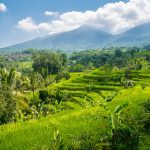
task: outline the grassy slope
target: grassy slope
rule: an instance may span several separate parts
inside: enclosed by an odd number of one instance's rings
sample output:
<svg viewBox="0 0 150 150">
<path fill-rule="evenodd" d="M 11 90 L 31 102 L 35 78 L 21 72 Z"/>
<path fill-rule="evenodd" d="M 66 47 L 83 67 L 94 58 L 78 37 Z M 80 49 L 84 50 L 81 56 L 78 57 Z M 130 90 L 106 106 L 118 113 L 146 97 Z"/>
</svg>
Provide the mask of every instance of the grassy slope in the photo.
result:
<svg viewBox="0 0 150 150">
<path fill-rule="evenodd" d="M 71 79 L 67 81 L 63 81 L 55 85 L 53 85 L 63 90 L 69 92 L 73 97 L 71 101 L 62 103 L 70 106 L 73 108 L 70 110 L 66 110 L 57 114 L 48 116 L 47 118 L 42 118 L 39 120 L 32 120 L 28 122 L 22 123 L 11 124 L 5 125 L 0 127 L 0 149 L 5 150 L 19 150 L 45 149 L 51 146 L 51 142 L 54 137 L 54 132 L 59 131 L 63 141 L 66 146 L 73 142 L 77 146 L 81 141 L 82 143 L 81 135 L 84 136 L 89 137 L 91 144 L 99 143 L 101 138 L 107 134 L 108 120 L 103 118 L 106 116 L 104 109 L 98 105 L 103 98 L 112 94 L 119 90 L 119 94 L 108 104 L 113 111 L 117 105 L 122 104 L 126 102 L 132 102 L 131 107 L 132 112 L 131 113 L 135 115 L 140 113 L 141 109 L 141 103 L 150 97 L 150 87 L 146 87 L 144 91 L 138 83 L 136 87 L 127 89 L 123 89 L 117 82 L 104 82 L 105 77 L 104 74 L 96 70 L 95 72 L 89 73 L 85 75 L 81 73 L 73 73 Z M 143 143 L 140 143 L 140 150 L 147 150 L 150 146 L 148 140 L 150 137 L 148 135 L 143 138 Z M 145 75 L 147 77 L 149 73 Z"/>
</svg>

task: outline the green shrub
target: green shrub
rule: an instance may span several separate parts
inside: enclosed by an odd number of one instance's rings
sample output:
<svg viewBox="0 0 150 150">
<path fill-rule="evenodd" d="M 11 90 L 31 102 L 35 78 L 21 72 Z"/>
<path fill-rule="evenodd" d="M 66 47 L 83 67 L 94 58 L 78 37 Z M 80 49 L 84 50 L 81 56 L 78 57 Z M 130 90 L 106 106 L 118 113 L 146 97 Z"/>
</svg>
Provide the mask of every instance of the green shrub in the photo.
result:
<svg viewBox="0 0 150 150">
<path fill-rule="evenodd" d="M 92 133 L 84 132 L 83 134 L 82 132 L 80 136 L 75 139 L 77 140 L 75 140 L 70 144 L 68 149 L 71 150 L 100 150 L 100 146 L 101 148 L 99 141 L 100 143 L 100 139 L 97 138 L 99 137 L 97 137 Z"/>
<path fill-rule="evenodd" d="M 0 93 L 0 124 L 4 124 L 9 122 L 13 122 L 15 119 L 16 112 L 17 106 L 17 101 L 15 97 L 14 97 L 10 91 L 6 91 L 2 93 Z"/>
<path fill-rule="evenodd" d="M 144 89 L 149 85 L 146 83 L 141 83 L 142 90 L 143 89 Z"/>
<path fill-rule="evenodd" d="M 58 73 L 55 78 L 55 79 L 57 82 L 64 78 L 65 79 L 67 80 L 70 79 L 70 75 L 68 71 L 62 71 L 58 72 Z"/>
<path fill-rule="evenodd" d="M 84 66 L 80 64 L 76 64 L 76 65 L 70 67 L 70 71 L 73 72 L 81 72 L 85 70 L 85 66 Z"/>
<path fill-rule="evenodd" d="M 144 113 L 142 121 L 143 125 L 144 128 L 146 132 L 150 132 L 150 100 L 149 99 L 145 102 L 144 102 L 143 106 L 144 104 Z"/>
<path fill-rule="evenodd" d="M 126 126 L 122 127 L 118 128 L 120 129 L 115 129 L 113 130 L 112 143 L 112 150 L 137 150 L 139 142 L 139 136 L 138 132 L 137 132 Z"/>
<path fill-rule="evenodd" d="M 64 148 L 64 143 L 63 142 L 60 134 L 59 131 L 55 131 L 57 132 L 54 132 L 54 136 L 50 146 L 49 149 L 50 150 L 63 150 Z"/>
<path fill-rule="evenodd" d="M 66 90 L 62 91 L 58 89 L 56 92 L 56 99 L 58 102 L 59 103 L 62 101 L 68 101 L 71 97 L 68 91 Z"/>
<path fill-rule="evenodd" d="M 121 82 L 121 84 L 125 89 L 134 87 L 135 86 L 135 82 L 132 80 L 127 80 L 123 78 L 122 77 L 120 84 Z"/>
<path fill-rule="evenodd" d="M 41 101 L 41 102 L 45 104 L 48 103 L 48 100 L 47 100 L 49 96 L 49 94 L 47 90 L 40 90 L 39 93 L 39 98 Z"/>
<path fill-rule="evenodd" d="M 55 106 L 48 104 L 47 105 L 43 105 L 42 108 L 42 112 L 44 116 L 46 116 L 50 114 L 55 114 L 56 110 Z"/>
</svg>

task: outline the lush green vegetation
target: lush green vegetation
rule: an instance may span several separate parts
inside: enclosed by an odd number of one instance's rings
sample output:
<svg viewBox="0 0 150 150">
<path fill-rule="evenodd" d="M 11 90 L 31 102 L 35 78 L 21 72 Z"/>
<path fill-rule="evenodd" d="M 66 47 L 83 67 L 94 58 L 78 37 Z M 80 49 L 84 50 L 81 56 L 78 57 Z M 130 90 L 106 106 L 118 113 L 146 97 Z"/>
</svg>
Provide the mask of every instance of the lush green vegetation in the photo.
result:
<svg viewBox="0 0 150 150">
<path fill-rule="evenodd" d="M 104 51 L 96 50 L 74 53 L 68 57 L 64 54 L 60 52 L 28 50 L 14 54 L 6 54 L 1 56 L 0 61 L 1 68 L 0 75 L 0 124 L 0 149 L 33 150 L 33 149 L 48 150 L 88 150 L 110 150 L 108 149 L 117 150 L 148 150 L 150 146 L 149 138 L 150 124 L 150 92 L 150 67 L 149 60 L 150 51 L 145 51 L 135 48 L 121 48 L 114 51 L 110 50 Z"/>
</svg>

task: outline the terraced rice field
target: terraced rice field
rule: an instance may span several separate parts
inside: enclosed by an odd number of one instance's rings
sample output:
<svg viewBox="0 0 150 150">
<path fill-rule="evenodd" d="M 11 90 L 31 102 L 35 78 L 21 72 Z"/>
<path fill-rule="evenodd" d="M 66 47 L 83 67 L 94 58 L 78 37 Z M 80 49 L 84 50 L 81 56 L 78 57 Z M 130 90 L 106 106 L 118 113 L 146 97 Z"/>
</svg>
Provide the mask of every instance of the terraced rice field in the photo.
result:
<svg viewBox="0 0 150 150">
<path fill-rule="evenodd" d="M 116 78 L 120 77 L 124 77 L 124 74 L 121 72 L 111 74 L 111 76 L 109 76 L 110 80 L 107 79 L 107 77 L 104 72 L 97 70 L 95 70 L 89 73 L 72 73 L 71 75 L 71 79 L 63 81 L 62 82 L 55 85 L 55 86 L 63 92 L 67 93 L 72 98 L 68 101 L 70 102 L 64 102 L 66 103 L 65 105 L 73 106 L 74 104 L 76 105 L 74 108 L 78 108 L 94 106 L 98 106 L 101 101 L 102 100 L 124 89 L 124 88 L 119 81 L 116 81 Z M 143 82 L 147 84 L 150 83 L 150 77 L 149 72 L 146 72 L 145 75 L 142 71 L 141 73 L 134 72 L 133 74 L 132 72 L 132 77 L 136 85 L 141 85 Z M 77 106 L 78 105 L 78 107 L 76 107 Z"/>
<path fill-rule="evenodd" d="M 127 102 L 133 104 L 129 106 L 129 112 L 134 116 L 139 115 L 142 111 L 142 104 L 145 100 L 150 98 L 150 86 L 148 85 L 143 89 L 141 86 L 141 83 L 149 84 L 150 78 L 149 72 L 139 72 L 138 76 L 135 74 L 133 78 L 136 84 L 134 87 L 126 89 L 121 86 L 120 82 L 116 81 L 112 77 L 112 80 L 107 80 L 105 73 L 98 70 L 95 70 L 89 73 L 72 73 L 70 80 L 65 80 L 59 83 L 52 85 L 54 89 L 56 88 L 60 89 L 62 93 L 67 93 L 71 98 L 63 102 L 62 101 L 62 107 L 66 108 L 63 111 L 39 120 L 32 120 L 28 122 L 18 123 L 5 125 L 0 127 L 0 149 L 5 150 L 38 150 L 36 149 L 45 150 L 52 149 L 52 143 L 54 140 L 54 134 L 59 130 L 62 141 L 65 146 L 66 150 L 73 146 L 78 149 L 78 145 L 85 150 L 87 145 L 84 145 L 83 141 L 89 143 L 88 147 L 89 146 L 95 150 L 100 150 L 99 144 L 101 139 L 107 135 L 109 130 L 109 122 L 105 111 L 101 105 L 101 103 L 104 99 L 108 99 L 117 93 L 117 94 L 111 102 L 108 102 L 109 107 L 113 112 L 117 105 L 118 106 Z M 141 141 L 139 145 L 139 150 L 147 150 L 150 146 L 149 135 L 140 135 Z M 119 72 L 111 75 L 113 77 L 124 76 L 123 73 Z"/>
</svg>

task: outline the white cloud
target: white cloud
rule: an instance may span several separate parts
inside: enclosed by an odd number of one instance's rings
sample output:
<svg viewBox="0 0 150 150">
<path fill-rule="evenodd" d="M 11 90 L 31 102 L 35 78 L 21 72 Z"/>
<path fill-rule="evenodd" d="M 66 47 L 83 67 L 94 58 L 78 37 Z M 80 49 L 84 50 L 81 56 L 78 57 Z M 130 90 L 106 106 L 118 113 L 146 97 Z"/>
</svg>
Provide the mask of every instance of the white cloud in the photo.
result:
<svg viewBox="0 0 150 150">
<path fill-rule="evenodd" d="M 56 12 L 45 11 L 44 14 L 46 16 L 56 17 L 60 14 L 57 12 Z"/>
<path fill-rule="evenodd" d="M 5 12 L 7 9 L 6 5 L 2 3 L 0 3 L 0 12 Z"/>
<path fill-rule="evenodd" d="M 31 17 L 27 17 L 27 18 L 22 20 L 18 22 L 18 28 L 20 28 L 26 31 L 32 31 L 37 30 L 37 25 L 36 25 Z"/>
<path fill-rule="evenodd" d="M 67 12 L 58 16 L 57 19 L 55 17 L 52 21 L 40 23 L 39 24 L 35 23 L 33 19 L 29 17 L 18 22 L 18 28 L 22 29 L 26 31 L 31 31 L 41 33 L 54 33 L 71 30 L 76 28 L 84 24 L 90 24 L 97 25 L 103 30 L 112 33 L 116 34 L 124 31 L 140 24 L 150 22 L 150 0 L 130 0 L 130 1 L 126 3 L 121 1 L 119 2 L 113 3 L 109 3 L 99 8 L 95 11 L 94 11 L 76 12 L 78 11 Z M 46 11 L 45 15 L 53 16 L 55 12 L 50 12 Z"/>
</svg>

